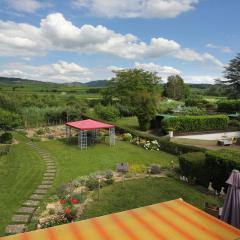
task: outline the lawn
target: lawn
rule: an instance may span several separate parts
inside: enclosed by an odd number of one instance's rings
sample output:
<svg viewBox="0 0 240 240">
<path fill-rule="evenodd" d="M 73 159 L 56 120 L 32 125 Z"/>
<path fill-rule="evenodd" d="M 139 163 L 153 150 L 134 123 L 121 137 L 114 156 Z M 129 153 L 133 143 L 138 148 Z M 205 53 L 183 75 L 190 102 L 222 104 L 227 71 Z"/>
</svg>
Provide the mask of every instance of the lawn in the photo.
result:
<svg viewBox="0 0 240 240">
<path fill-rule="evenodd" d="M 56 159 L 56 165 L 58 170 L 55 183 L 55 186 L 58 186 L 62 183 L 67 183 L 79 176 L 88 175 L 97 171 L 108 170 L 110 169 L 115 170 L 117 163 L 123 162 L 127 162 L 130 164 L 142 164 L 149 165 L 153 163 L 157 163 L 165 167 L 170 165 L 172 160 L 177 164 L 178 161 L 176 157 L 170 154 L 164 152 L 150 151 L 144 150 L 143 148 L 139 147 L 127 142 L 119 141 L 116 142 L 116 146 L 110 147 L 105 144 L 98 144 L 90 147 L 86 150 L 82 150 L 76 145 L 67 145 L 64 141 L 58 140 L 53 141 L 43 142 L 38 143 L 40 146 L 50 152 Z"/>
<path fill-rule="evenodd" d="M 97 191 L 93 194 L 94 201 L 89 203 L 80 219 L 85 219 L 104 215 L 125 210 L 137 208 L 143 206 L 154 204 L 175 199 L 180 198 L 201 209 L 203 209 L 205 201 L 210 203 L 214 203 L 220 206 L 223 205 L 221 201 L 213 196 L 207 195 L 199 191 L 194 187 L 185 183 L 179 181 L 172 178 L 161 178 L 159 179 L 154 178 L 150 179 L 141 179 L 137 180 L 125 181 L 123 189 L 121 183 L 116 183 L 110 186 L 101 189 L 100 196 L 100 201 L 97 200 Z"/>
<path fill-rule="evenodd" d="M 116 123 L 117 125 L 125 127 L 130 128 L 137 130 L 139 130 L 139 126 L 137 117 L 133 116 L 135 117 L 124 117 L 117 120 Z"/>
<path fill-rule="evenodd" d="M 0 157 L 0 219 L 0 236 L 4 234 L 4 230 L 6 226 L 11 222 L 11 218 L 14 213 L 21 205 L 32 193 L 35 189 L 41 182 L 44 169 L 44 165 L 38 154 L 25 144 L 27 140 L 26 138 L 18 134 L 14 134 L 14 137 L 21 143 L 12 146 L 8 155 Z"/>
</svg>

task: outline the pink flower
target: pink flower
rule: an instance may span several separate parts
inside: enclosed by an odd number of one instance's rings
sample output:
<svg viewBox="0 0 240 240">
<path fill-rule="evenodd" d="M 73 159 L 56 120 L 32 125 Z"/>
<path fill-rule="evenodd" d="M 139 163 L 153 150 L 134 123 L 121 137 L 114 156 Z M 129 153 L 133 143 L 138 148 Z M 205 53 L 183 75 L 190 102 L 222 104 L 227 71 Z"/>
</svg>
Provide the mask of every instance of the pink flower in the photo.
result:
<svg viewBox="0 0 240 240">
<path fill-rule="evenodd" d="M 70 213 L 71 215 L 71 210 L 72 209 L 68 208 L 65 210 L 65 214 L 69 215 Z"/>
<path fill-rule="evenodd" d="M 78 203 L 77 199 L 73 199 L 72 198 L 71 203 L 75 204 Z"/>
</svg>

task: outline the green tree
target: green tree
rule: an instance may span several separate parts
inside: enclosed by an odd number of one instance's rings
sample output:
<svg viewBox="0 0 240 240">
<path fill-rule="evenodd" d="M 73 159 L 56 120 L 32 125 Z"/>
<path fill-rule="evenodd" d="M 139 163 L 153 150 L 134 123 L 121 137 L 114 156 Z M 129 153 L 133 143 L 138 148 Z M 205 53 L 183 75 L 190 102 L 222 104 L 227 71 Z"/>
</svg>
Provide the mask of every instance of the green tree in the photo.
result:
<svg viewBox="0 0 240 240">
<path fill-rule="evenodd" d="M 240 53 L 233 59 L 232 59 L 227 67 L 225 67 L 224 76 L 225 80 L 222 80 L 222 83 L 226 86 L 230 93 L 230 97 L 237 98 L 239 98 L 240 96 Z"/>
<path fill-rule="evenodd" d="M 188 95 L 189 91 L 188 87 L 185 85 L 184 81 L 181 76 L 177 75 L 173 75 L 168 77 L 168 80 L 164 87 L 164 90 L 163 95 L 166 97 L 177 100 L 183 99 Z"/>
<path fill-rule="evenodd" d="M 109 81 L 106 88 L 103 92 L 103 99 L 107 100 L 107 104 L 112 104 L 114 99 L 116 99 L 124 106 L 128 106 L 133 108 L 134 114 L 138 117 L 139 125 L 142 130 L 146 130 L 151 119 L 154 115 L 156 111 L 156 95 L 159 90 L 159 83 L 161 82 L 161 78 L 157 76 L 157 73 L 141 70 L 143 69 L 128 69 L 128 70 L 115 71 L 116 76 Z"/>
<path fill-rule="evenodd" d="M 19 115 L 13 113 L 0 109 L 0 129 L 4 131 L 12 130 L 12 129 L 17 127 L 21 125 L 21 120 L 19 116 Z"/>
</svg>

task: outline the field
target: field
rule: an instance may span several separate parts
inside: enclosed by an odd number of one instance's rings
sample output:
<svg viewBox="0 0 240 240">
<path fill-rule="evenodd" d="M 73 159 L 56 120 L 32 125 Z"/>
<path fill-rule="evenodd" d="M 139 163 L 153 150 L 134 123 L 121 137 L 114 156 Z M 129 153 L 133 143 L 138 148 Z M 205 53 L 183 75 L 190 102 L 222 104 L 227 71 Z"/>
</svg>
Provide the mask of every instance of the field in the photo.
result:
<svg viewBox="0 0 240 240">
<path fill-rule="evenodd" d="M 163 152 L 151 151 L 147 151 L 130 143 L 121 141 L 117 141 L 116 146 L 110 147 L 104 144 L 99 144 L 90 147 L 86 150 L 81 151 L 77 145 L 66 145 L 65 141 L 57 140 L 56 141 L 42 142 L 38 143 L 41 148 L 45 149 L 55 157 L 58 171 L 58 174 L 56 178 L 55 185 L 57 186 L 63 183 L 67 183 L 75 178 L 79 176 L 87 175 L 98 171 L 109 170 L 115 170 L 117 163 L 126 162 L 130 164 L 142 164 L 149 165 L 153 163 L 159 164 L 163 167 L 170 167 L 172 159 L 177 165 L 177 158 L 170 154 Z"/>
<path fill-rule="evenodd" d="M 203 209 L 205 201 L 211 203 L 222 205 L 221 201 L 209 195 L 202 193 L 195 188 L 186 184 L 170 178 L 162 178 L 158 179 L 143 179 L 131 181 L 126 181 L 123 189 L 121 183 L 116 183 L 108 187 L 103 188 L 100 193 L 100 201 L 96 200 L 97 198 L 97 193 L 94 194 L 95 202 L 89 203 L 84 213 L 80 218 L 83 219 L 95 217 L 126 210 L 157 203 L 171 200 L 179 198 L 183 198 L 184 200 L 201 209 Z"/>
</svg>

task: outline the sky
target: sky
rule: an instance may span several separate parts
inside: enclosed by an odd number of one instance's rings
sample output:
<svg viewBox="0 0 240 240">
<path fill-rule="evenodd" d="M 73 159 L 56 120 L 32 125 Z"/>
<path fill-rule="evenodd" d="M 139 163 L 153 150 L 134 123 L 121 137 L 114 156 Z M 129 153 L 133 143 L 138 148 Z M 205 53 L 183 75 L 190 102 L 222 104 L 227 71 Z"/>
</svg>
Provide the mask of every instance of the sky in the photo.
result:
<svg viewBox="0 0 240 240">
<path fill-rule="evenodd" d="M 18 77 L 28 79 L 63 83 L 68 82 L 85 82 L 96 80 L 111 79 L 114 75 L 113 71 L 131 68 L 141 68 L 148 71 L 156 72 L 165 81 L 169 75 L 180 74 L 187 83 L 214 83 L 215 79 L 222 78 L 224 68 L 240 51 L 239 47 L 240 37 L 240 0 L 71 0 L 67 1 L 59 0 L 0 0 L 0 76 L 11 77 Z"/>
</svg>

